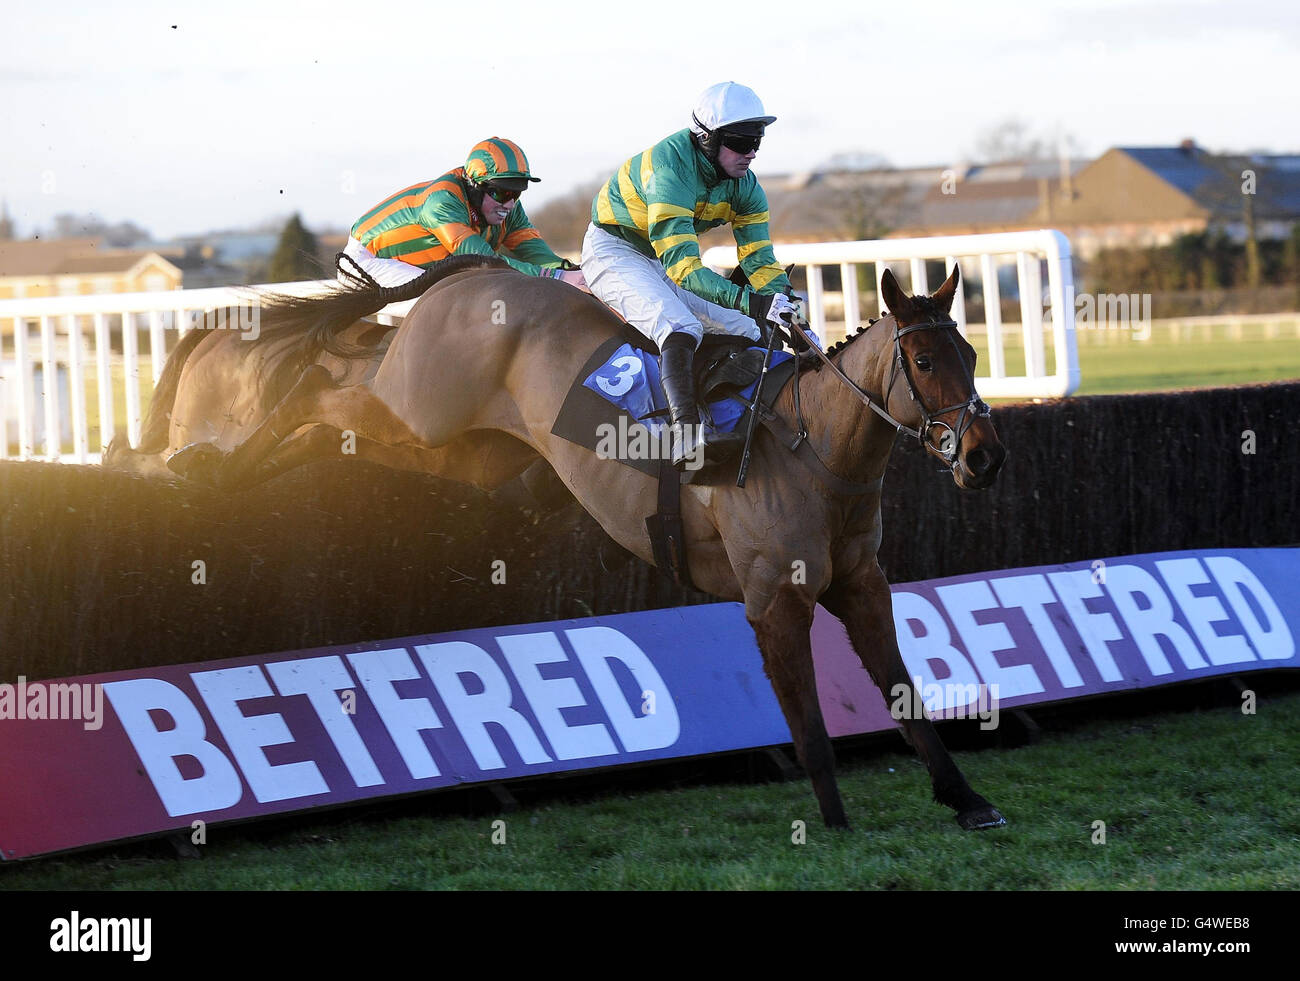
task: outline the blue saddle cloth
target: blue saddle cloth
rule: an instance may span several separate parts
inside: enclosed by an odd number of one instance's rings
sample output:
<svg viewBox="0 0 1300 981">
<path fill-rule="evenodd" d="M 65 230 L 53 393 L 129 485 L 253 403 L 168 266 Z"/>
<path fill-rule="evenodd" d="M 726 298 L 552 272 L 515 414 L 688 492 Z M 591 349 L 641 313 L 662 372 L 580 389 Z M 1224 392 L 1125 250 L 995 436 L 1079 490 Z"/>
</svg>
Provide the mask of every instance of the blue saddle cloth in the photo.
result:
<svg viewBox="0 0 1300 981">
<path fill-rule="evenodd" d="M 657 358 L 624 342 L 582 384 L 648 427 L 652 435 L 657 437 L 668 423 L 666 414 L 647 419 L 650 413 L 666 411 L 666 403 L 662 390 Z M 731 432 L 744 413 L 744 407 L 733 398 L 722 398 L 701 406 L 702 411 L 719 432 Z M 787 352 L 773 352 L 769 367 L 774 367 L 793 356 Z M 738 393 L 742 398 L 752 401 L 756 380 Z"/>
</svg>

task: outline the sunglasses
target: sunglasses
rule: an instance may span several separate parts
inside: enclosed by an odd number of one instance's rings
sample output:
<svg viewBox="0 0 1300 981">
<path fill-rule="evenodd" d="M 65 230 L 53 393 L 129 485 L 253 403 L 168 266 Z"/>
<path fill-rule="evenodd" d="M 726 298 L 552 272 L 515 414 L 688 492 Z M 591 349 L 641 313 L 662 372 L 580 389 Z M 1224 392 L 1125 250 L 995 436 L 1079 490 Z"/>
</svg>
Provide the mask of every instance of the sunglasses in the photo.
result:
<svg viewBox="0 0 1300 981">
<path fill-rule="evenodd" d="M 504 204 L 518 199 L 523 191 L 512 189 L 508 189 L 490 184 L 483 184 L 483 191 L 499 203 Z"/>
<path fill-rule="evenodd" d="M 723 134 L 721 140 L 723 146 L 736 153 L 746 155 L 758 149 L 763 136 L 757 136 L 738 134 Z"/>
</svg>

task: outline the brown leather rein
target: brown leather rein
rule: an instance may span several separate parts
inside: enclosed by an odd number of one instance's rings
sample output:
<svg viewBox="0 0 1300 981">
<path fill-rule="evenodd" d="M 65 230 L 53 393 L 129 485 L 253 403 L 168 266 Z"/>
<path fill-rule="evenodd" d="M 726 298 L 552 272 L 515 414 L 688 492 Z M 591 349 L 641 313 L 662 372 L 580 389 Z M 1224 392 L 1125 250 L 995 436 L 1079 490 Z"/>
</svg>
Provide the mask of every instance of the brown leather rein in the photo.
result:
<svg viewBox="0 0 1300 981">
<path fill-rule="evenodd" d="M 893 342 L 894 355 L 889 384 L 879 403 L 852 380 L 823 352 L 809 333 L 797 323 L 789 324 L 790 329 L 798 332 L 817 356 L 870 409 L 900 432 L 916 438 L 921 445 L 934 450 L 950 470 L 955 466 L 961 438 L 976 418 L 989 417 L 991 409 L 976 392 L 973 373 L 968 374 L 970 395 L 966 401 L 930 412 L 916 391 L 901 348 L 901 337 L 915 331 L 958 327 L 956 322 L 950 319 L 932 321 L 900 327 L 895 317 L 890 314 L 865 328 L 891 319 L 894 324 Z M 907 382 L 909 398 L 916 403 L 922 417 L 922 424 L 916 428 L 910 428 L 896 418 L 884 407 L 899 371 Z M 961 410 L 956 429 L 935 417 Z M 800 431 L 806 435 L 806 428 L 798 406 L 798 373 L 796 369 L 796 410 Z M 930 434 L 937 426 L 947 430 L 950 436 L 941 436 L 938 444 L 930 440 Z M 948 337 L 955 349 L 957 343 Z"/>
</svg>

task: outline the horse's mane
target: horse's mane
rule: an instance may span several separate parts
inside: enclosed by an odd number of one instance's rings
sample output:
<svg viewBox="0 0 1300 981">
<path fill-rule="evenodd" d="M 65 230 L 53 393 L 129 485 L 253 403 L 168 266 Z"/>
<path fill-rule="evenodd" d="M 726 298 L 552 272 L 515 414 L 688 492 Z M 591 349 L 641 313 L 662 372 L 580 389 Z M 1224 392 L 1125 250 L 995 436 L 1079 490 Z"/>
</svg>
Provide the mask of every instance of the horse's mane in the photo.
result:
<svg viewBox="0 0 1300 981">
<path fill-rule="evenodd" d="M 946 316 L 945 312 L 933 297 L 922 295 L 910 297 L 914 311 L 922 315 Z M 828 357 L 841 352 L 860 336 L 864 335 L 876 323 L 885 316 L 891 316 L 890 312 L 885 312 L 881 318 L 869 318 L 867 325 L 862 325 L 851 335 L 844 340 L 832 345 L 826 352 Z"/>
<path fill-rule="evenodd" d="M 451 256 L 433 265 L 417 278 L 397 287 L 367 285 L 331 286 L 323 294 L 301 297 L 265 292 L 258 294 L 262 321 L 258 335 L 244 347 L 244 358 L 258 353 L 262 358 L 259 375 L 264 398 L 273 401 L 289 389 L 301 374 L 325 352 L 351 361 L 369 356 L 376 345 L 358 345 L 342 341 L 338 335 L 349 326 L 390 304 L 417 298 L 439 281 L 464 270 L 483 268 L 510 268 L 504 260 L 494 256 L 464 254 Z"/>
</svg>

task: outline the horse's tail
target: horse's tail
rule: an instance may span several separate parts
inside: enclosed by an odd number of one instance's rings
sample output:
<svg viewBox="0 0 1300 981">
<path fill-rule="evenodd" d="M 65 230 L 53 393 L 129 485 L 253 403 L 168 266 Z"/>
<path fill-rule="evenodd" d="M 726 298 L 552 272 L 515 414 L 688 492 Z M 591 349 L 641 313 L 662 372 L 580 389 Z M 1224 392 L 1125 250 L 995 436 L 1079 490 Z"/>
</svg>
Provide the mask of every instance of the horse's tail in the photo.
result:
<svg viewBox="0 0 1300 981">
<path fill-rule="evenodd" d="M 155 456 L 167 448 L 170 438 L 170 421 L 184 367 L 193 351 L 207 336 L 203 330 L 196 329 L 190 331 L 179 341 L 166 360 L 163 372 L 153 392 L 143 425 L 139 448 L 132 448 L 122 435 L 116 433 L 104 451 L 103 464 L 114 469 L 129 470 L 138 469 L 139 458 Z"/>
<path fill-rule="evenodd" d="M 264 398 L 273 401 L 286 391 L 324 351 L 348 360 L 367 357 L 375 348 L 342 342 L 338 335 L 349 326 L 390 304 L 417 298 L 439 281 L 455 273 L 474 268 L 509 268 L 508 264 L 493 255 L 466 254 L 448 257 L 407 283 L 396 287 L 381 287 L 377 285 L 330 286 L 324 293 L 306 297 L 295 297 L 267 292 L 260 295 L 260 327 L 257 337 L 245 347 L 245 357 L 257 353 L 263 357 L 261 371 L 270 375 L 262 378 Z"/>
</svg>

